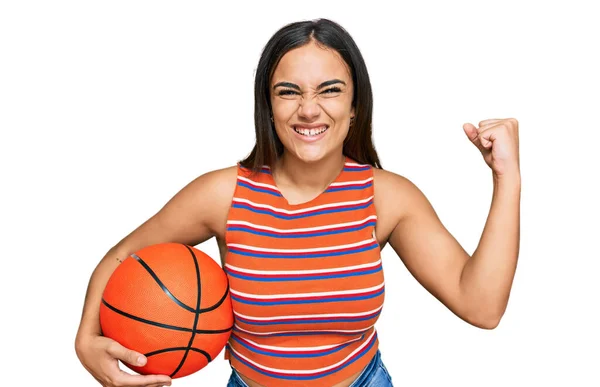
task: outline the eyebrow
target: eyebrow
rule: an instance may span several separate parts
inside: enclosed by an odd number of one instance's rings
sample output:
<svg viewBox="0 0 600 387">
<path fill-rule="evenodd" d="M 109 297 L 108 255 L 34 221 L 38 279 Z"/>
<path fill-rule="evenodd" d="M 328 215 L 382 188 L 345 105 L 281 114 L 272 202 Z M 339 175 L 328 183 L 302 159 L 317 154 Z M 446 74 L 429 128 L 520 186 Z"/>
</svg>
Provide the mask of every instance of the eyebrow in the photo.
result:
<svg viewBox="0 0 600 387">
<path fill-rule="evenodd" d="M 278 87 L 286 87 L 298 90 L 299 91 L 301 90 L 299 86 L 293 83 L 289 82 L 278 82 L 273 86 L 273 90 L 274 89 Z M 320 89 L 324 87 L 339 83 L 345 85 L 347 84 L 343 81 L 338 79 L 334 79 L 323 82 L 317 86 L 317 89 Z"/>
</svg>

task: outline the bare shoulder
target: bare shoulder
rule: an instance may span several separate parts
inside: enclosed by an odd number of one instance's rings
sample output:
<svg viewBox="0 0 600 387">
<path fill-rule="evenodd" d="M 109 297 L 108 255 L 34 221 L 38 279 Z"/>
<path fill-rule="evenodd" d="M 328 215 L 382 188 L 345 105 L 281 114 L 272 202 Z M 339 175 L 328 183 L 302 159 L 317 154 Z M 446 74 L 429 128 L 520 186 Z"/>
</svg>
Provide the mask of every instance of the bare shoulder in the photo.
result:
<svg viewBox="0 0 600 387">
<path fill-rule="evenodd" d="M 190 188 L 195 191 L 199 191 L 203 193 L 210 193 L 217 194 L 218 197 L 212 198 L 215 200 L 226 199 L 220 196 L 228 196 L 229 194 L 233 194 L 235 188 L 237 176 L 237 166 L 231 166 L 225 168 L 214 170 L 201 175 L 190 183 Z"/>
<path fill-rule="evenodd" d="M 213 237 L 221 238 L 224 233 L 227 216 L 235 188 L 237 175 L 237 166 L 206 172 L 190 182 L 176 193 L 157 213 L 146 221 L 115 245 L 113 249 L 120 252 L 125 256 L 147 245 L 169 242 L 183 243 L 194 246 Z"/>
<path fill-rule="evenodd" d="M 424 196 L 420 189 L 409 179 L 401 175 L 385 170 L 373 168 L 373 173 L 376 199 L 382 199 L 386 202 L 385 207 L 390 206 L 396 208 L 403 207 L 403 203 L 411 203 L 416 200 L 417 201 L 423 198 Z"/>
<path fill-rule="evenodd" d="M 189 184 L 184 190 L 188 190 L 187 197 L 197 204 L 194 207 L 206 215 L 207 226 L 217 235 L 219 234 L 224 224 L 225 224 L 235 189 L 237 180 L 237 166 L 231 166 L 226 168 L 210 171 L 198 177 Z"/>
<path fill-rule="evenodd" d="M 406 218 L 411 214 L 419 212 L 429 208 L 429 203 L 422 191 L 409 179 L 401 175 L 385 170 L 373 168 L 374 188 L 374 200 L 378 218 L 377 233 L 381 243 L 387 241 L 391 233 L 401 220 Z"/>
<path fill-rule="evenodd" d="M 373 168 L 373 172 L 374 180 L 377 184 L 379 186 L 385 191 L 389 189 L 400 188 L 404 186 L 412 184 L 409 179 L 401 175 L 392 172 L 387 170 L 377 168 Z"/>
</svg>

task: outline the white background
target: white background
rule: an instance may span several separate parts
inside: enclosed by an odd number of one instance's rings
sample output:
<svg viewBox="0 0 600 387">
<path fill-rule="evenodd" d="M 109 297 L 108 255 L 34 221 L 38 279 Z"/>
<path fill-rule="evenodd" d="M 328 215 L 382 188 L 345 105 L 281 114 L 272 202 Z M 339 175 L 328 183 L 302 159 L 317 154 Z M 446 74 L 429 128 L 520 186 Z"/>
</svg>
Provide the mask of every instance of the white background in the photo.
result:
<svg viewBox="0 0 600 387">
<path fill-rule="evenodd" d="M 497 330 L 482 331 L 459 320 L 415 281 L 391 249 L 383 250 L 387 298 L 378 326 L 383 358 L 397 386 L 484 386 L 599 385 L 599 255 L 597 246 L 599 206 L 598 115 L 600 104 L 599 13 L 587 2 L 403 2 L 387 7 L 372 2 L 252 2 L 206 6 L 196 2 L 118 1 L 4 1 L 0 6 L 0 144 L 1 300 L 2 385 L 96 386 L 76 357 L 73 345 L 89 276 L 99 260 L 111 246 L 161 208 L 179 189 L 203 172 L 236 164 L 253 146 L 253 79 L 261 50 L 273 32 L 289 22 L 326 16 L 340 23 L 353 35 L 366 61 L 374 90 L 374 140 L 384 168 L 408 177 L 423 190 L 450 231 L 470 253 L 476 248 L 489 208 L 492 185 L 490 170 L 462 131 L 462 123 L 513 116 L 520 121 L 522 184 L 521 254 L 508 309 Z M 230 371 L 222 355 L 198 374 L 174 381 L 174 386 L 224 386 Z M 216 244 L 211 240 L 198 248 L 217 258 Z"/>
</svg>

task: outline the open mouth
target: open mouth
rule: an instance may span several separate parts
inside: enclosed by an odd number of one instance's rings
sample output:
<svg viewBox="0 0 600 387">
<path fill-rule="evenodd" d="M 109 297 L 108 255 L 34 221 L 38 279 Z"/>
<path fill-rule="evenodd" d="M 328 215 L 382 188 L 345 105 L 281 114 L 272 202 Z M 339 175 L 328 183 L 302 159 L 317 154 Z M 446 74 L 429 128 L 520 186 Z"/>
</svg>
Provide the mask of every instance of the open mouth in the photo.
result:
<svg viewBox="0 0 600 387">
<path fill-rule="evenodd" d="M 328 130 L 329 127 L 327 125 L 317 128 L 309 128 L 293 127 L 293 130 L 297 133 L 303 136 L 310 137 L 318 136 Z"/>
</svg>

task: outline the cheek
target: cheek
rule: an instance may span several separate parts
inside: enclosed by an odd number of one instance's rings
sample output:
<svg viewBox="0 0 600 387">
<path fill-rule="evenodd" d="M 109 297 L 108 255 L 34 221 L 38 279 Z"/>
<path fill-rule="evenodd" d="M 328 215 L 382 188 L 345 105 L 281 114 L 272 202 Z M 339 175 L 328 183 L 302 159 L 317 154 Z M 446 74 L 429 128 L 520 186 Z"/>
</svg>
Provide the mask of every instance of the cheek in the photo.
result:
<svg viewBox="0 0 600 387">
<path fill-rule="evenodd" d="M 322 109 L 331 117 L 336 120 L 342 120 L 349 117 L 352 109 L 350 100 L 346 98 L 330 98 L 328 99 L 324 98 L 319 102 Z"/>
<path fill-rule="evenodd" d="M 284 100 L 279 99 L 271 101 L 273 114 L 276 120 L 288 120 L 295 113 L 298 108 L 298 102 L 293 100 Z"/>
</svg>

